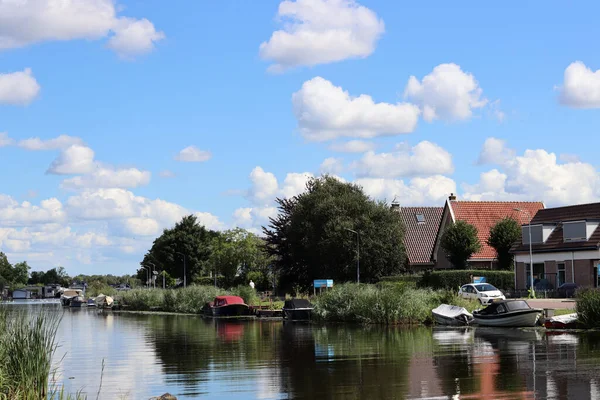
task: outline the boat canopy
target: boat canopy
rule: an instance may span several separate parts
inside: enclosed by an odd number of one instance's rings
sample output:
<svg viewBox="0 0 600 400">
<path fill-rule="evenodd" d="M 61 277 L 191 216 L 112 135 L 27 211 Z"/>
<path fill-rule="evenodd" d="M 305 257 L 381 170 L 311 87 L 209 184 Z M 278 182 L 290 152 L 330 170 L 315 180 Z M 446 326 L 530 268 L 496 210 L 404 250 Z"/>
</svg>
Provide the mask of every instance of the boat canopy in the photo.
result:
<svg viewBox="0 0 600 400">
<path fill-rule="evenodd" d="M 63 296 L 68 297 L 73 297 L 78 296 L 82 294 L 82 291 L 78 289 L 67 289 L 63 292 Z"/>
<path fill-rule="evenodd" d="M 308 300 L 304 299 L 293 299 L 289 300 L 286 300 L 284 304 L 284 308 L 287 309 L 300 309 L 313 308 L 313 306 Z"/>
<path fill-rule="evenodd" d="M 95 298 L 96 305 L 103 305 L 110 306 L 113 304 L 114 300 L 112 297 L 102 294 L 101 294 Z"/>
<path fill-rule="evenodd" d="M 531 308 L 527 302 L 523 300 L 511 300 L 507 301 L 497 301 L 492 303 L 484 309 L 478 312 L 478 314 L 484 314 L 482 315 L 491 314 L 496 314 L 510 312 L 527 310 L 531 310 Z"/>
<path fill-rule="evenodd" d="M 446 304 L 442 304 L 436 308 L 432 310 L 432 312 L 450 318 L 456 318 L 462 315 L 466 315 L 472 317 L 468 310 L 462 307 L 451 305 Z"/>
<path fill-rule="evenodd" d="M 236 304 L 245 304 L 244 301 L 241 297 L 237 296 L 216 296 L 214 302 L 214 306 L 220 306 Z"/>
</svg>

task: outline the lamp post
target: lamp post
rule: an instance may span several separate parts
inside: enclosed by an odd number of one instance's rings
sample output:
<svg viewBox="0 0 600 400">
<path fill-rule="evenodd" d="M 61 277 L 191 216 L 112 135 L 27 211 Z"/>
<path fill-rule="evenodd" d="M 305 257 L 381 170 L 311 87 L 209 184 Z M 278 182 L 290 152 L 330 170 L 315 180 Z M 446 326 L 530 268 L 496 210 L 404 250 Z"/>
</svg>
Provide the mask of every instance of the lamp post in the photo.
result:
<svg viewBox="0 0 600 400">
<path fill-rule="evenodd" d="M 359 248 L 360 244 L 360 238 L 359 240 L 360 235 L 357 231 L 350 229 L 346 228 L 345 230 L 346 230 L 352 233 L 356 234 L 357 238 L 357 283 L 360 283 L 360 252 Z"/>
<path fill-rule="evenodd" d="M 530 265 L 530 288 L 532 296 L 533 298 L 534 292 L 534 288 L 533 269 L 534 269 L 533 265 L 532 248 L 531 225 L 532 217 L 529 211 L 518 208 L 514 208 L 514 210 L 522 213 L 526 213 L 527 214 L 529 218 L 528 229 L 529 243 Z"/>
<path fill-rule="evenodd" d="M 180 252 L 175 252 L 183 256 L 184 266 L 184 273 L 183 277 L 184 287 L 185 289 L 187 285 L 186 282 L 187 282 L 186 277 L 186 256 L 185 254 Z"/>
<path fill-rule="evenodd" d="M 146 263 L 152 265 L 153 269 L 152 273 L 152 277 L 153 287 L 156 288 L 155 283 L 156 277 L 155 279 L 156 271 L 155 272 L 156 267 L 155 264 L 151 262 L 148 262 Z"/>
<path fill-rule="evenodd" d="M 145 270 L 147 275 L 146 286 L 148 286 L 149 274 L 149 267 L 146 267 L 142 265 L 141 267 L 145 269 L 143 270 Z"/>
</svg>

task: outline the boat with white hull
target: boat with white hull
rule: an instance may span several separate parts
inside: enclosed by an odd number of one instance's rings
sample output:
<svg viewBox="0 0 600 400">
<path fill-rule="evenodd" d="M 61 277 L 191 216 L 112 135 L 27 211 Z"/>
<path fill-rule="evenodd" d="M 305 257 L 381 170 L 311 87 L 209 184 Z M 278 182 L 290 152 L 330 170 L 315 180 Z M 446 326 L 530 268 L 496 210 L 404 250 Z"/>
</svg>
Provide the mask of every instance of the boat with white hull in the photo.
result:
<svg viewBox="0 0 600 400">
<path fill-rule="evenodd" d="M 473 320 L 473 315 L 466 310 L 465 308 L 457 306 L 445 304 L 443 304 L 432 310 L 432 312 L 435 322 L 440 325 L 458 326 L 469 325 Z"/>
<path fill-rule="evenodd" d="M 527 302 L 523 300 L 507 300 L 495 302 L 484 309 L 473 312 L 474 321 L 477 325 L 495 327 L 531 327 L 536 326 L 543 310 L 531 308 Z"/>
</svg>

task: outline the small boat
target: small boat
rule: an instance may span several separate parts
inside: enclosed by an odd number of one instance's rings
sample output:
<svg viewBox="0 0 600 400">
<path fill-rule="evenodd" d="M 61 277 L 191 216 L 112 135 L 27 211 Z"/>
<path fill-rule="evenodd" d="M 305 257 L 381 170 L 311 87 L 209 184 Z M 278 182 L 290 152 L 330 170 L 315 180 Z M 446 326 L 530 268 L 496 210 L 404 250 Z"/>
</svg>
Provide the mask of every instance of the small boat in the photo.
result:
<svg viewBox="0 0 600 400">
<path fill-rule="evenodd" d="M 554 316 L 550 318 L 545 320 L 544 325 L 547 329 L 577 329 L 577 322 L 578 318 L 577 313 L 572 313 L 570 314 L 562 315 L 558 316 Z"/>
<path fill-rule="evenodd" d="M 203 312 L 205 316 L 221 317 L 242 316 L 249 315 L 249 307 L 240 296 L 216 296 L 213 302 L 206 303 L 203 309 Z"/>
<path fill-rule="evenodd" d="M 304 320 L 310 320 L 312 312 L 314 307 L 308 300 L 304 299 L 293 299 L 289 300 L 286 300 L 282 309 L 283 313 L 283 318 L 287 320 L 294 320 L 299 321 Z"/>
<path fill-rule="evenodd" d="M 60 297 L 61 304 L 64 306 L 70 306 L 71 302 L 72 299 L 78 296 L 82 296 L 82 291 L 78 289 L 65 289 L 61 296 Z"/>
<path fill-rule="evenodd" d="M 112 308 L 114 303 L 114 299 L 112 297 L 102 294 L 101 294 L 95 298 L 95 306 L 100 309 L 110 309 Z"/>
<path fill-rule="evenodd" d="M 71 297 L 69 306 L 72 307 L 80 308 L 83 307 L 87 307 L 88 305 L 87 301 L 85 300 L 83 296 L 76 296 L 72 298 Z"/>
<path fill-rule="evenodd" d="M 469 325 L 469 323 L 473 321 L 473 315 L 466 310 L 465 308 L 457 306 L 445 304 L 443 304 L 432 310 L 433 317 L 436 323 L 442 325 L 449 325 L 454 326 Z"/>
<path fill-rule="evenodd" d="M 536 325 L 543 310 L 531 308 L 527 302 L 523 300 L 506 300 L 494 302 L 482 310 L 473 311 L 474 322 L 481 326 L 504 327 L 532 327 Z"/>
</svg>

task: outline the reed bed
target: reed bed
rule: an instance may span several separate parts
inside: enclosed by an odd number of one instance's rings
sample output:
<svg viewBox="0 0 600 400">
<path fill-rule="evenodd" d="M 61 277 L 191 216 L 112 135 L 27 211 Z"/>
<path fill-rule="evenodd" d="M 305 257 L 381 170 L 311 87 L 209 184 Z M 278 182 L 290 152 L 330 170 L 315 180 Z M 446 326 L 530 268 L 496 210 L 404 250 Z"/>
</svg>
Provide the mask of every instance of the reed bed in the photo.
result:
<svg viewBox="0 0 600 400">
<path fill-rule="evenodd" d="M 576 309 L 578 316 L 578 320 L 581 325 L 586 328 L 600 328 L 600 289 L 585 289 L 577 291 L 576 296 L 577 300 Z"/>
</svg>

